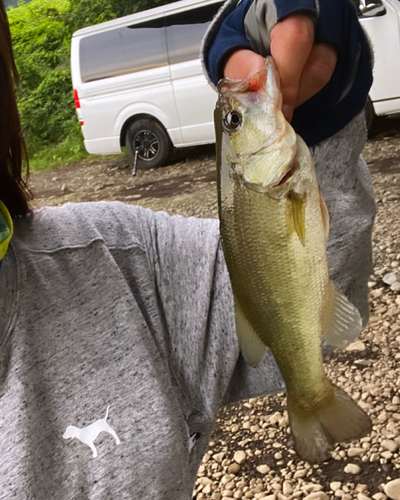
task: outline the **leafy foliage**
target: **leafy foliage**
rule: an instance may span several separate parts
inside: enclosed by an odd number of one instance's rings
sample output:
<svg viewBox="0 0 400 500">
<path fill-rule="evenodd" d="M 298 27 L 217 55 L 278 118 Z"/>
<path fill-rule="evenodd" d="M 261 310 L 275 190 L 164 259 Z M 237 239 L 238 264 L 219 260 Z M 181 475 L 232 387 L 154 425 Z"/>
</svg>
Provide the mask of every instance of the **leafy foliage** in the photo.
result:
<svg viewBox="0 0 400 500">
<path fill-rule="evenodd" d="M 16 59 L 21 81 L 19 100 L 19 105 L 23 127 L 30 155 L 36 154 L 40 156 L 42 150 L 60 143 L 72 145 L 76 156 L 77 121 L 72 93 L 70 66 L 70 42 L 72 34 L 77 30 L 85 27 L 143 10 L 169 3 L 167 0 L 83 0 L 34 0 L 8 9 L 8 15 Z M 68 140 L 70 134 L 73 140 Z"/>
</svg>

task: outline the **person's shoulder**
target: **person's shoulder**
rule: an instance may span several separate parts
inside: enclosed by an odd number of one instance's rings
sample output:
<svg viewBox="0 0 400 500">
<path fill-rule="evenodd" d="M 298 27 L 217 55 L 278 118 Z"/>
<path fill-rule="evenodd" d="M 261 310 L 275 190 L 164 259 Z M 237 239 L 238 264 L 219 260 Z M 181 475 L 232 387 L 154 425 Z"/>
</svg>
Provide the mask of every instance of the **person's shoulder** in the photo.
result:
<svg viewBox="0 0 400 500">
<path fill-rule="evenodd" d="M 55 251 L 62 248 L 74 248 L 87 246 L 100 239 L 109 247 L 120 247 L 143 246 L 143 229 L 147 224 L 152 212 L 141 207 L 132 205 L 128 205 L 118 202 L 96 202 L 94 203 L 68 203 L 60 207 L 45 207 L 34 211 L 28 216 L 15 220 L 15 239 L 23 246 L 29 246 L 30 251 Z"/>
</svg>

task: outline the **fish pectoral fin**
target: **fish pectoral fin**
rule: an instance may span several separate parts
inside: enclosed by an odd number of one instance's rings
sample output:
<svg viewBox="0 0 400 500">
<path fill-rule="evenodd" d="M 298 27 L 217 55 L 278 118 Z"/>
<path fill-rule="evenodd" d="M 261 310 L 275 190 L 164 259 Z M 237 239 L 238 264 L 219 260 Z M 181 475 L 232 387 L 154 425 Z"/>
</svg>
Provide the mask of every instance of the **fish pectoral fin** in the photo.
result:
<svg viewBox="0 0 400 500">
<path fill-rule="evenodd" d="M 288 194 L 292 204 L 293 220 L 294 228 L 298 236 L 300 241 L 303 246 L 305 245 L 305 218 L 306 198 L 306 194 L 302 195 L 295 193 L 292 191 Z"/>
<path fill-rule="evenodd" d="M 332 385 L 332 389 L 325 399 L 321 401 L 317 408 L 302 408 L 292 396 L 288 393 L 288 405 L 289 421 L 295 445 L 295 449 L 301 458 L 311 463 L 320 463 L 329 458 L 329 453 L 333 448 L 335 443 L 358 439 L 367 435 L 372 429 L 372 423 L 369 417 L 348 394 L 338 387 Z"/>
<path fill-rule="evenodd" d="M 362 320 L 358 309 L 349 301 L 345 295 L 337 290 L 333 282 L 330 282 L 329 302 L 323 332 L 323 336 L 329 344 L 335 347 L 343 349 L 353 342 L 359 335 L 362 329 Z"/>
<path fill-rule="evenodd" d="M 261 361 L 267 348 L 253 328 L 243 312 L 236 298 L 235 299 L 235 309 L 236 331 L 241 351 L 244 358 L 249 365 L 253 367 L 257 367 Z"/>
</svg>

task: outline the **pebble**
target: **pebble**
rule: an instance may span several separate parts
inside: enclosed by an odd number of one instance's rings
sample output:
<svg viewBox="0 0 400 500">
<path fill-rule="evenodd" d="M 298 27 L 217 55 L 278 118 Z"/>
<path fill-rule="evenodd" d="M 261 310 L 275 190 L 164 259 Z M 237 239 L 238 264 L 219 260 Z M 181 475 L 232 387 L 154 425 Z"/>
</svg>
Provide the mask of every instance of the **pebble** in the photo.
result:
<svg viewBox="0 0 400 500">
<path fill-rule="evenodd" d="M 360 492 L 360 493 L 357 494 L 357 500 L 371 500 L 371 498 L 366 495 L 365 494 Z"/>
<path fill-rule="evenodd" d="M 330 489 L 334 492 L 340 489 L 341 485 L 341 482 L 338 481 L 334 481 L 330 483 Z"/>
<path fill-rule="evenodd" d="M 247 457 L 246 452 L 242 450 L 239 450 L 235 452 L 234 457 L 234 461 L 240 465 L 244 463 Z"/>
<path fill-rule="evenodd" d="M 399 292 L 400 290 L 400 282 L 398 281 L 394 283 L 390 286 L 390 289 L 395 292 Z"/>
<path fill-rule="evenodd" d="M 263 464 L 258 466 L 257 465 L 256 469 L 259 473 L 263 474 L 263 475 L 268 473 L 270 471 L 270 467 L 266 465 Z"/>
<path fill-rule="evenodd" d="M 387 450 L 388 450 L 393 453 L 394 453 L 399 449 L 400 445 L 400 444 L 393 440 L 384 440 L 383 442 L 382 440 L 381 446 Z"/>
<path fill-rule="evenodd" d="M 364 342 L 360 340 L 358 340 L 354 342 L 347 346 L 346 350 L 349 351 L 364 351 L 366 350 L 366 346 Z"/>
<path fill-rule="evenodd" d="M 395 500 L 400 500 L 400 478 L 391 481 L 387 483 L 384 487 L 384 491 L 385 493 L 390 499 Z"/>
<path fill-rule="evenodd" d="M 306 477 L 307 471 L 304 469 L 299 469 L 301 470 L 297 470 L 294 475 L 294 479 L 303 478 L 305 475 Z"/>
<path fill-rule="evenodd" d="M 285 480 L 283 483 L 283 494 L 286 496 L 288 496 L 292 494 L 293 492 L 293 487 L 291 483 L 289 481 Z"/>
<path fill-rule="evenodd" d="M 379 454 L 377 453 L 372 453 L 370 457 L 370 462 L 374 462 L 378 460 L 379 460 Z"/>
<path fill-rule="evenodd" d="M 361 467 L 356 464 L 355 464 L 350 463 L 345 466 L 344 471 L 346 473 L 355 475 L 360 473 L 361 471 Z"/>
<path fill-rule="evenodd" d="M 391 285 L 399 280 L 396 273 L 392 272 L 391 273 L 387 273 L 382 279 L 383 282 L 388 285 Z"/>
<path fill-rule="evenodd" d="M 213 458 L 215 462 L 220 463 L 221 463 L 225 455 L 224 451 L 219 453 L 215 454 L 211 457 Z"/>
<path fill-rule="evenodd" d="M 240 470 L 240 465 L 237 463 L 232 463 L 228 468 L 228 473 L 231 474 L 237 474 Z"/>
<path fill-rule="evenodd" d="M 211 485 L 210 484 L 206 485 L 203 489 L 202 492 L 206 494 L 210 494 L 212 490 L 211 489 Z"/>
<path fill-rule="evenodd" d="M 317 491 L 319 492 L 314 492 L 308 495 L 303 499 L 305 500 L 329 500 L 329 498 L 327 494 L 321 491 Z"/>
<path fill-rule="evenodd" d="M 347 454 L 349 457 L 362 456 L 364 452 L 364 449 L 362 448 L 354 447 L 348 449 Z"/>
<path fill-rule="evenodd" d="M 197 481 L 200 485 L 204 486 L 213 484 L 213 482 L 210 478 L 203 476 L 205 477 L 200 477 Z"/>
</svg>

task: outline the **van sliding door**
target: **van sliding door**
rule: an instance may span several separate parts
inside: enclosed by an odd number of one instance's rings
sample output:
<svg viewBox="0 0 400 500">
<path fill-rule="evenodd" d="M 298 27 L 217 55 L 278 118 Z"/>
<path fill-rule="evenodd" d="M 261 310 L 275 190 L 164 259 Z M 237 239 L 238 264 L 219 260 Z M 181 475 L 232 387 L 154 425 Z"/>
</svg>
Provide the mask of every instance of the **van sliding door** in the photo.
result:
<svg viewBox="0 0 400 500">
<path fill-rule="evenodd" d="M 165 17 L 167 44 L 172 84 L 184 144 L 205 143 L 214 141 L 213 112 L 217 96 L 215 91 L 209 86 L 203 73 L 200 60 L 200 47 L 202 39 L 210 22 L 222 3 L 219 2 Z"/>
</svg>

